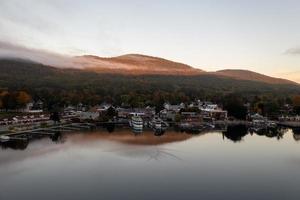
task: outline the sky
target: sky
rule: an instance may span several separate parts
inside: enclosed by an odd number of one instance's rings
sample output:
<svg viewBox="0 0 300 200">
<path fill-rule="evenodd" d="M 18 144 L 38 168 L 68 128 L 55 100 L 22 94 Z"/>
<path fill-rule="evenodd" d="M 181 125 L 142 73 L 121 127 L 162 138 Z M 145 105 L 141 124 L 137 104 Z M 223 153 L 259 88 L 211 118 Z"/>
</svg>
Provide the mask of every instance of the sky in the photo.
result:
<svg viewBox="0 0 300 200">
<path fill-rule="evenodd" d="M 22 46 L 22 50 L 33 49 L 56 54 L 71 56 L 87 54 L 109 57 L 132 53 L 136 53 L 156 56 L 184 63 L 208 71 L 213 71 L 223 69 L 246 69 L 278 77 L 288 78 L 300 82 L 300 0 L 150 0 L 38 0 L 0 0 L 0 50 L 5 51 L 8 44 L 12 46 Z"/>
</svg>

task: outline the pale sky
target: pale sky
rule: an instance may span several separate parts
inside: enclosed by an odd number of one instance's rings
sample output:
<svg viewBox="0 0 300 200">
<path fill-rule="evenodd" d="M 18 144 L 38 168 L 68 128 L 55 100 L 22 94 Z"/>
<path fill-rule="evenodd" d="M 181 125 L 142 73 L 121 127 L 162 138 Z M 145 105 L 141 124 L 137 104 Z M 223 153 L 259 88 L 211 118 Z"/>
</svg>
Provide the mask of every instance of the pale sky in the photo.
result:
<svg viewBox="0 0 300 200">
<path fill-rule="evenodd" d="M 181 62 L 209 71 L 229 68 L 236 69 L 247 69 L 273 76 L 290 78 L 300 82 L 300 0 L 150 0 L 15 0 L 0 0 L 0 41 L 67 55 L 73 55 L 92 54 L 105 57 L 131 53 L 137 53 L 161 57 Z"/>
</svg>

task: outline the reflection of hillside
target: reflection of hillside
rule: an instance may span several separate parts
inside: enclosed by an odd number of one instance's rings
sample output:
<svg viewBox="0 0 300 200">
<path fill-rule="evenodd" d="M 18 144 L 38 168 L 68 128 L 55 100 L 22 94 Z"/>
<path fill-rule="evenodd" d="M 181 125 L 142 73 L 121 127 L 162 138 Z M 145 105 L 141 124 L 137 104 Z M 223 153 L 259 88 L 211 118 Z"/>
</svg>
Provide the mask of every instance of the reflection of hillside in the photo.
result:
<svg viewBox="0 0 300 200">
<path fill-rule="evenodd" d="M 102 132 L 97 132 L 86 134 L 78 135 L 74 135 L 71 139 L 70 137 L 71 142 L 75 142 L 77 143 L 101 140 L 105 140 L 110 141 L 133 145 L 159 145 L 176 142 L 184 141 L 189 139 L 193 137 L 193 135 L 177 132 L 167 132 L 163 135 L 159 137 L 156 137 L 152 131 L 146 131 L 140 134 L 135 134 L 130 130 L 119 130 L 112 133 Z"/>
</svg>

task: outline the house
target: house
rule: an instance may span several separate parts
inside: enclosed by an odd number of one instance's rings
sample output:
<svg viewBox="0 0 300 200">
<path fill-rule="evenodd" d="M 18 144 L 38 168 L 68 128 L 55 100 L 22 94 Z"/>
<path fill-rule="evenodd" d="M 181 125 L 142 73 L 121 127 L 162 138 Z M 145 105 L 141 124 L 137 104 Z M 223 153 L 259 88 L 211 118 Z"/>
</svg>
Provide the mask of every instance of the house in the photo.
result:
<svg viewBox="0 0 300 200">
<path fill-rule="evenodd" d="M 126 119 L 129 118 L 131 112 L 133 112 L 133 110 L 128 108 L 125 108 L 120 107 L 116 108 L 117 113 L 117 117 L 120 118 Z"/>
<path fill-rule="evenodd" d="M 181 110 L 179 109 L 185 108 L 185 104 L 183 103 L 182 103 L 178 105 L 173 105 L 169 103 L 164 103 L 164 109 L 169 110 L 171 110 L 179 112 Z"/>
<path fill-rule="evenodd" d="M 174 121 L 175 119 L 176 114 L 180 112 L 180 110 L 185 108 L 185 104 L 183 103 L 182 103 L 178 105 L 172 105 L 169 103 L 164 103 L 164 109 L 160 111 L 159 116 L 164 120 L 170 121 Z"/>
<path fill-rule="evenodd" d="M 31 101 L 33 102 L 30 102 L 26 104 L 24 110 L 23 108 L 22 112 L 29 113 L 42 113 L 43 111 L 43 103 L 40 101 L 36 101 L 38 102 Z"/>
<path fill-rule="evenodd" d="M 170 121 L 174 121 L 175 119 L 176 114 L 180 112 L 179 111 L 171 110 L 164 109 L 162 110 L 161 110 L 159 114 L 160 118 L 164 119 L 162 120 Z"/>
<path fill-rule="evenodd" d="M 23 108 L 23 112 L 30 112 L 28 111 L 32 110 L 34 104 L 33 100 L 32 102 L 30 102 L 26 104 L 24 110 Z"/>
<path fill-rule="evenodd" d="M 250 115 L 250 119 L 253 120 L 264 120 L 265 118 L 261 115 L 257 113 L 256 113 L 252 115 Z"/>
<path fill-rule="evenodd" d="M 131 116 L 136 115 L 138 115 L 145 119 L 151 119 L 155 114 L 155 108 L 153 107 L 148 106 L 145 108 L 118 108 L 116 109 L 118 114 L 118 118 L 122 118 L 127 119 L 131 118 Z"/>
<path fill-rule="evenodd" d="M 43 101 L 39 100 L 38 100 L 34 102 L 33 108 L 36 110 L 43 110 L 44 106 L 44 105 Z"/>
<path fill-rule="evenodd" d="M 285 104 L 285 105 L 281 107 L 280 112 L 282 115 L 289 115 L 293 114 L 293 110 L 294 112 L 293 107 L 293 106 L 289 104 Z"/>
<path fill-rule="evenodd" d="M 199 109 L 201 112 L 201 116 L 202 114 L 203 118 L 211 120 L 226 120 L 228 116 L 228 112 L 219 107 L 217 104 L 213 104 L 209 102 L 205 102 L 201 105 L 199 105 Z"/>
<path fill-rule="evenodd" d="M 99 111 L 97 112 L 105 112 L 111 107 L 115 108 L 111 105 L 113 104 L 103 103 L 99 106 L 98 106 L 97 110 Z"/>
<path fill-rule="evenodd" d="M 196 112 L 181 112 L 181 120 L 182 122 L 197 123 L 202 122 L 203 120 L 202 116 L 200 115 Z"/>
</svg>

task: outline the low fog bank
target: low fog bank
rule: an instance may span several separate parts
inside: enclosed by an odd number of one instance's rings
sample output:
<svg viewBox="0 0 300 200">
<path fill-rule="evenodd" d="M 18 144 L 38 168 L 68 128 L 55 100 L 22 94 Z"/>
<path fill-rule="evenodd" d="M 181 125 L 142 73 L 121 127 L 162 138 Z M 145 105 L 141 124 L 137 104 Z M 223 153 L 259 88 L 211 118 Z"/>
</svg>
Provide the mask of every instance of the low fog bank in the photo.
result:
<svg viewBox="0 0 300 200">
<path fill-rule="evenodd" d="M 0 41 L 0 58 L 16 58 L 28 60 L 35 62 L 41 63 L 45 65 L 47 65 L 64 68 L 80 68 L 80 66 L 79 65 L 74 63 L 72 57 L 59 54 L 47 51 L 35 49 L 33 49 L 23 46 L 10 43 L 6 42 Z"/>
</svg>

